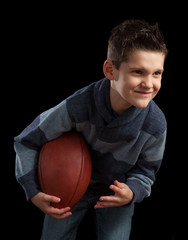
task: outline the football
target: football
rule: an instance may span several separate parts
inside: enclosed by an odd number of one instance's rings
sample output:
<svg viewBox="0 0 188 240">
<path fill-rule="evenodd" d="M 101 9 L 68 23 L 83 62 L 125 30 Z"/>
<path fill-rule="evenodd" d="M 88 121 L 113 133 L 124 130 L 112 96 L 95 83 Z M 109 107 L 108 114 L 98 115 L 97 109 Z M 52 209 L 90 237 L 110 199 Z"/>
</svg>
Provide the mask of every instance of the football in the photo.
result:
<svg viewBox="0 0 188 240">
<path fill-rule="evenodd" d="M 52 206 L 58 208 L 70 207 L 74 207 L 82 197 L 86 191 L 90 181 L 92 168 L 91 158 L 89 149 L 87 144 L 81 134 L 77 132 L 72 131 L 64 133 L 59 137 L 53 140 L 48 142 L 42 146 L 39 154 L 38 165 L 38 174 L 39 182 L 43 192 L 47 194 L 59 197 L 62 200 L 58 203 L 52 203 Z"/>
</svg>

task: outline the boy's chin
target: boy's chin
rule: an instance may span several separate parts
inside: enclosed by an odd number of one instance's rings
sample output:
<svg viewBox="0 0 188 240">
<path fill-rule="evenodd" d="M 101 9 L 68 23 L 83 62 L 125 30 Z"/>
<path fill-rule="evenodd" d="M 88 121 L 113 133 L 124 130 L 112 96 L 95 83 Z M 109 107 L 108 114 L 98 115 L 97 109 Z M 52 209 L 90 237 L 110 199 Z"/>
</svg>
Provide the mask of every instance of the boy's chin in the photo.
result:
<svg viewBox="0 0 188 240">
<path fill-rule="evenodd" d="M 146 108 L 150 102 L 151 101 L 145 101 L 145 102 L 134 104 L 135 107 L 142 109 Z"/>
</svg>

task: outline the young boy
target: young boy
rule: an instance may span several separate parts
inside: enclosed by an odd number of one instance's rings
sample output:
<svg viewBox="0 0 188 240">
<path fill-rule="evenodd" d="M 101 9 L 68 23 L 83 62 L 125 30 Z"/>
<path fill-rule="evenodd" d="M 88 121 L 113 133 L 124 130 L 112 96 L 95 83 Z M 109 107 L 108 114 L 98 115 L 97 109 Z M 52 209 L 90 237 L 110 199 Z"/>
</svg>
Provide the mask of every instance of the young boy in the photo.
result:
<svg viewBox="0 0 188 240">
<path fill-rule="evenodd" d="M 112 30 L 108 44 L 107 59 L 104 63 L 103 71 L 106 78 L 96 82 L 76 92 L 56 106 L 40 114 L 19 136 L 15 137 L 16 165 L 16 178 L 25 190 L 27 199 L 31 201 L 46 214 L 41 239 L 50 240 L 76 240 L 76 233 L 79 224 L 90 206 L 94 205 L 95 213 L 97 240 L 128 240 L 130 235 L 132 218 L 134 210 L 134 204 L 141 201 L 151 193 L 151 186 L 155 180 L 155 175 L 159 168 L 163 157 L 166 135 L 166 121 L 164 115 L 157 105 L 152 100 L 160 89 L 164 63 L 167 53 L 167 49 L 157 25 L 153 25 L 141 20 L 126 20 Z M 91 149 L 92 161 L 92 176 L 87 192 L 76 206 L 72 209 L 68 206 L 62 209 L 53 208 L 49 203 L 62 201 L 58 197 L 45 194 L 41 191 L 37 177 L 37 160 L 40 149 L 43 144 L 73 129 L 81 133 L 88 143 Z"/>
</svg>

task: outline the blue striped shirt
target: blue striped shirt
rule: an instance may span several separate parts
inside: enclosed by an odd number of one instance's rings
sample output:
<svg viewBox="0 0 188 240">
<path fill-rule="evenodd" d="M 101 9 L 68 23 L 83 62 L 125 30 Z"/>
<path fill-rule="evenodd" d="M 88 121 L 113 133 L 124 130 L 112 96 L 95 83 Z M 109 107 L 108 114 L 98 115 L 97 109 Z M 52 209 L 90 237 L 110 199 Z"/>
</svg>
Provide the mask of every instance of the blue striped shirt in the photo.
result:
<svg viewBox="0 0 188 240">
<path fill-rule="evenodd" d="M 116 180 L 126 183 L 130 187 L 134 193 L 134 197 L 133 202 L 139 202 L 151 194 L 151 187 L 155 180 L 155 176 L 160 167 L 164 152 L 166 137 L 166 123 L 165 116 L 153 100 L 148 105 L 146 108 L 142 109 L 132 106 L 120 115 L 114 116 L 111 108 L 110 99 L 110 81 L 105 78 L 101 80 L 93 83 L 86 87 L 79 90 L 56 106 L 42 113 L 25 129 L 19 135 L 15 137 L 16 165 L 16 177 L 18 181 L 24 189 L 28 199 L 41 191 L 37 177 L 37 166 L 38 156 L 41 146 L 45 143 L 73 129 L 81 133 L 88 143 L 91 151 L 92 161 L 92 174 L 91 185 L 108 186 Z"/>
</svg>

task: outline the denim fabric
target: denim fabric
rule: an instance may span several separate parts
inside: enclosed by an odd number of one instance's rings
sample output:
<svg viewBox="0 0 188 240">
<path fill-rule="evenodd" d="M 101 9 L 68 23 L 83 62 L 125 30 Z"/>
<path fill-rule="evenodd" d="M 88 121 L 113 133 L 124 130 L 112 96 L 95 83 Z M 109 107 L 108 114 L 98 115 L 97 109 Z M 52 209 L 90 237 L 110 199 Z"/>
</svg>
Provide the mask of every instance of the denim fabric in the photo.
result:
<svg viewBox="0 0 188 240">
<path fill-rule="evenodd" d="M 128 240 L 130 235 L 132 218 L 134 210 L 134 204 L 120 207 L 110 208 L 96 209 L 94 218 L 96 223 L 96 230 L 97 240 L 116 240 L 114 239 L 123 240 Z M 76 236 L 79 225 L 84 216 L 89 208 L 95 204 L 98 200 L 100 196 L 93 195 L 92 193 L 86 193 L 80 201 L 72 210 L 72 216 L 61 220 L 58 220 L 49 216 L 45 216 L 43 228 L 41 240 L 76 240 Z"/>
</svg>

